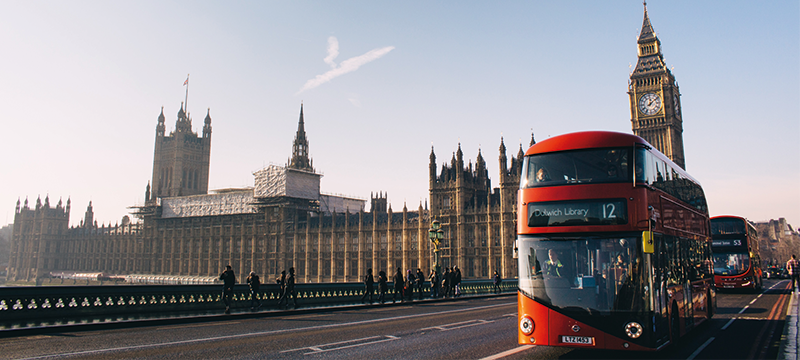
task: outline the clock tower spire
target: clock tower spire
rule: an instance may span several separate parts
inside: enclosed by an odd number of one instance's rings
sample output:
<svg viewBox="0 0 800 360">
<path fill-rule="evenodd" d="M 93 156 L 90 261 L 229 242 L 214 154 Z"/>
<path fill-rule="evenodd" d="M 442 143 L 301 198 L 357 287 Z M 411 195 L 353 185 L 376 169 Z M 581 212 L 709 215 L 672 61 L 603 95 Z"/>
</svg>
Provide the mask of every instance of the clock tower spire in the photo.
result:
<svg viewBox="0 0 800 360">
<path fill-rule="evenodd" d="M 638 61 L 630 76 L 628 92 L 631 110 L 632 129 L 634 134 L 643 138 L 681 167 L 685 169 L 685 161 L 682 136 L 682 120 L 680 102 L 680 92 L 676 80 L 664 61 L 660 42 L 650 22 L 645 1 L 644 6 L 644 18 L 642 28 L 638 40 Z"/>
</svg>

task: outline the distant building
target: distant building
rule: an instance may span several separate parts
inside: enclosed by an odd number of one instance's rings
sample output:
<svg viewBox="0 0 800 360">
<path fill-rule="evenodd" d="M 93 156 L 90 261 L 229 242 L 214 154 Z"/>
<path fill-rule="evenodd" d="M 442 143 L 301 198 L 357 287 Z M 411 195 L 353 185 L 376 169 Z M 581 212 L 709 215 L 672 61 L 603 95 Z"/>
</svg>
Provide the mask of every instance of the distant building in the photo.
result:
<svg viewBox="0 0 800 360">
<path fill-rule="evenodd" d="M 51 207 L 47 198 L 32 210 L 27 203 L 17 203 L 8 281 L 35 281 L 52 273 L 146 274 L 191 277 L 216 275 L 229 263 L 240 275 L 253 271 L 270 277 L 294 266 L 300 282 L 327 282 L 358 281 L 368 268 L 392 273 L 397 269 L 421 269 L 427 273 L 431 267 L 432 251 L 427 235 L 432 218 L 439 219 L 445 232 L 445 244 L 442 248 L 442 266 L 460 266 L 465 278 L 486 278 L 496 269 L 505 277 L 515 277 L 517 273 L 513 253 L 516 223 L 515 201 L 523 148 L 508 168 L 503 140 L 500 149 L 500 187 L 492 190 L 485 162 L 479 150 L 475 165 L 465 165 L 460 145 L 452 161 L 438 173 L 433 148 L 430 160 L 431 209 L 425 209 L 421 203 L 416 210 L 393 212 L 383 192 L 372 194 L 370 212 L 365 211 L 366 200 L 320 192 L 320 178 L 309 155 L 302 105 L 290 159 L 285 166 L 272 165 L 254 172 L 254 188 L 216 190 L 208 194 L 208 164 L 210 144 L 210 118 L 207 114 L 202 139 L 192 132 L 189 117 L 180 110 L 175 131 L 165 137 L 163 110 L 158 120 L 152 183 L 147 186 L 144 205 L 133 207 L 139 222 L 97 226 L 91 203 L 80 226 L 69 228 L 70 199 L 65 206 Z"/>
<path fill-rule="evenodd" d="M 168 135 L 164 135 L 166 127 L 163 107 L 158 119 L 156 132 L 152 181 L 152 198 L 204 194 L 208 192 L 209 167 L 210 163 L 211 128 L 210 108 L 204 120 L 202 138 L 192 131 L 191 117 L 185 112 L 182 104 L 177 116 L 175 130 Z"/>
<path fill-rule="evenodd" d="M 780 218 L 777 220 L 772 219 L 767 222 L 753 223 L 758 231 L 761 257 L 767 265 L 773 265 L 784 266 L 786 261 L 794 254 L 800 256 L 800 234 L 788 224 L 785 218 Z"/>
<path fill-rule="evenodd" d="M 641 137 L 651 144 L 682 168 L 686 169 L 682 133 L 683 133 L 679 86 L 674 76 L 665 63 L 661 49 L 661 43 L 651 25 L 645 4 L 643 25 L 638 40 L 638 61 L 630 76 L 628 92 L 631 112 L 632 129 L 634 134 Z"/>
</svg>

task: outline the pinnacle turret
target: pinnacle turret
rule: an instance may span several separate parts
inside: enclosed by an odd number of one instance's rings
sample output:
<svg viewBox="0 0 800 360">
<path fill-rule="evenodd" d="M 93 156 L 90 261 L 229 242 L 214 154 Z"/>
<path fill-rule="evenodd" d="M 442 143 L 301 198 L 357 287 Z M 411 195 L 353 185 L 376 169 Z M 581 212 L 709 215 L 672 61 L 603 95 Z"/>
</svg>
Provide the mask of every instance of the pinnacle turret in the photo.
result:
<svg viewBox="0 0 800 360">
<path fill-rule="evenodd" d="M 289 169 L 290 168 L 306 171 L 314 172 L 311 159 L 309 158 L 308 147 L 308 142 L 304 128 L 304 123 L 303 104 L 301 103 L 300 113 L 298 127 L 294 141 L 292 156 L 288 165 Z"/>
</svg>

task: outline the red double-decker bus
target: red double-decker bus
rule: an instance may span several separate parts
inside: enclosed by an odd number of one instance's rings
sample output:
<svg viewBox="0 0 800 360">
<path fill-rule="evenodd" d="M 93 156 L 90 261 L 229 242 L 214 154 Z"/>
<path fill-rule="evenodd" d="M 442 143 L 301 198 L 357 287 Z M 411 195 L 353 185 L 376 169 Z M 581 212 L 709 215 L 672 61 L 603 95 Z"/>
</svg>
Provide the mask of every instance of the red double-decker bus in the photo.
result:
<svg viewBox="0 0 800 360">
<path fill-rule="evenodd" d="M 519 272 L 518 317 L 518 342 L 528 344 L 606 349 L 657 350 L 671 343 L 713 315 L 716 306 L 707 205 L 702 188 L 697 181 L 640 137 L 621 133 L 593 131 L 567 134 L 542 141 L 529 148 L 524 157 L 518 203 L 518 236 L 517 240 Z"/>
<path fill-rule="evenodd" d="M 753 225 L 744 218 L 737 216 L 715 216 L 710 219 L 711 227 L 715 282 L 717 289 L 748 289 L 758 292 L 762 289 L 762 272 L 757 231 Z"/>
</svg>

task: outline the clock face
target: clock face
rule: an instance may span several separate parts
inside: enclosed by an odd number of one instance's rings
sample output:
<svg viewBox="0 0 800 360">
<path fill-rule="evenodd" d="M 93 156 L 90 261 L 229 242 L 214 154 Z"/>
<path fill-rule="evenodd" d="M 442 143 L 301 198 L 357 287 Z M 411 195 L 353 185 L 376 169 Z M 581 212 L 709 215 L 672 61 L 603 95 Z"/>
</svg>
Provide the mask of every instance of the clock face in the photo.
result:
<svg viewBox="0 0 800 360">
<path fill-rule="evenodd" d="M 661 98 L 657 94 L 653 93 L 647 93 L 640 98 L 638 105 L 640 112 L 646 115 L 653 115 L 657 113 L 661 109 L 662 103 Z"/>
<path fill-rule="evenodd" d="M 675 93 L 673 96 L 673 100 L 675 113 L 676 115 L 680 113 L 680 108 L 679 99 L 677 95 Z"/>
</svg>

